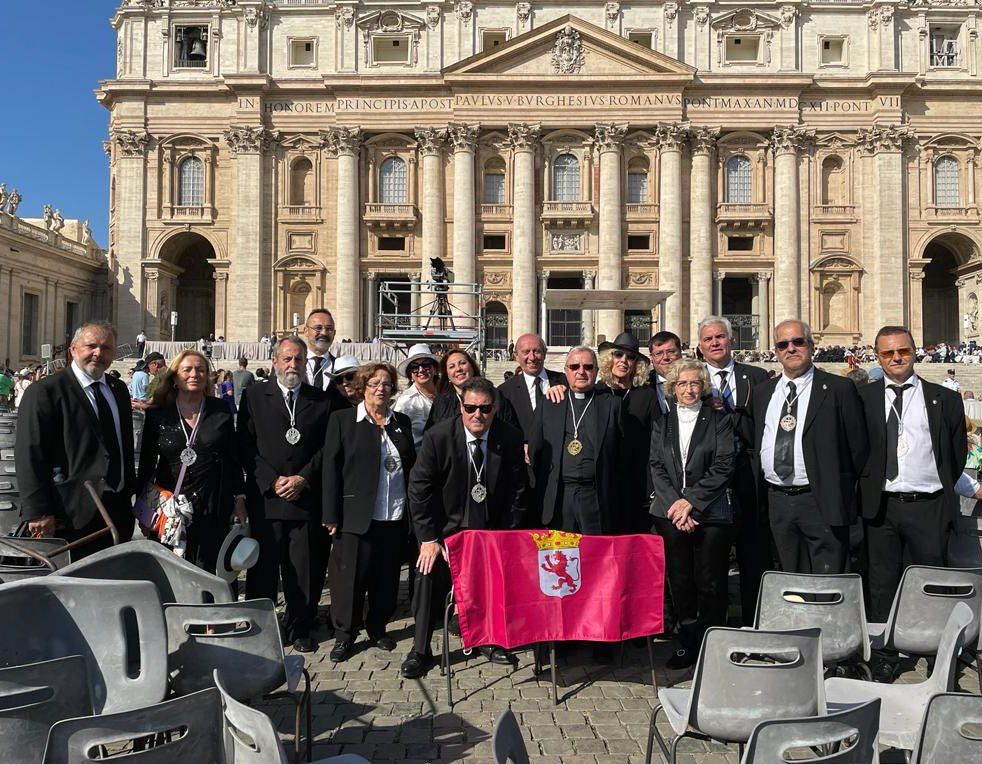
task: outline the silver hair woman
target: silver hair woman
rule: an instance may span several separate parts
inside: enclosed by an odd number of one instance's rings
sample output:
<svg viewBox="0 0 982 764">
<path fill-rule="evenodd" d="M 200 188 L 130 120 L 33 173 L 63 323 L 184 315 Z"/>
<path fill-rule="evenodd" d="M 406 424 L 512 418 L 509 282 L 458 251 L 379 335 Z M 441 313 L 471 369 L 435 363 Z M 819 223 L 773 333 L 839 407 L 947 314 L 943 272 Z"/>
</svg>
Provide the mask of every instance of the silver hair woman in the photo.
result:
<svg viewBox="0 0 982 764">
<path fill-rule="evenodd" d="M 698 373 L 698 378 L 702 384 L 700 395 L 704 394 L 710 387 L 711 383 L 708 372 L 703 362 L 696 359 L 684 358 L 675 362 L 670 366 L 666 375 L 665 391 L 667 395 L 675 395 L 675 388 L 681 373 L 694 371 Z"/>
</svg>

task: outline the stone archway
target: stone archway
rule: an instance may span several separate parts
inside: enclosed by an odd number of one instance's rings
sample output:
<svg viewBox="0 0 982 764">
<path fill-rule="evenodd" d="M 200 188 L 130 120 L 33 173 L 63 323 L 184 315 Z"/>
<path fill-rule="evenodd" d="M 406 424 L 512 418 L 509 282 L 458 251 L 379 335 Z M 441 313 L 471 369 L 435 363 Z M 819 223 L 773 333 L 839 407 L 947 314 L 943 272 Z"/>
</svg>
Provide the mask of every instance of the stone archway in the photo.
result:
<svg viewBox="0 0 982 764">
<path fill-rule="evenodd" d="M 168 240 L 161 249 L 160 260 L 168 264 L 173 274 L 170 291 L 173 296 L 171 303 L 178 314 L 178 321 L 174 336 L 176 341 L 191 341 L 206 337 L 215 332 L 215 306 L 216 298 L 215 269 L 212 263 L 216 256 L 212 244 L 202 235 L 192 232 L 184 232 Z"/>
<path fill-rule="evenodd" d="M 488 349 L 506 349 L 509 341 L 508 330 L 508 309 L 502 302 L 491 300 L 486 303 L 484 310 L 485 344 Z"/>
<path fill-rule="evenodd" d="M 930 345 L 942 342 L 957 343 L 964 334 L 961 318 L 958 279 L 962 268 L 971 260 L 976 248 L 974 242 L 963 234 L 952 232 L 935 237 L 927 245 L 921 258 L 926 261 L 923 270 L 924 276 L 921 282 L 923 321 L 923 344 Z"/>
</svg>

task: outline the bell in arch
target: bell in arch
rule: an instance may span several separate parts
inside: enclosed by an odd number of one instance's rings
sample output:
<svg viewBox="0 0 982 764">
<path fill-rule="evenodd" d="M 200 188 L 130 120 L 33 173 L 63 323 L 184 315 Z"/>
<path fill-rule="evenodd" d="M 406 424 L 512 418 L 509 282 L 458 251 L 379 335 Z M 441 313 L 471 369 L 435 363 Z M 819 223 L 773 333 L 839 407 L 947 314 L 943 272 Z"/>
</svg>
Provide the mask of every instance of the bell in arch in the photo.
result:
<svg viewBox="0 0 982 764">
<path fill-rule="evenodd" d="M 195 60 L 205 60 L 207 57 L 206 47 L 203 41 L 199 39 L 194 39 L 191 43 L 188 58 Z"/>
</svg>

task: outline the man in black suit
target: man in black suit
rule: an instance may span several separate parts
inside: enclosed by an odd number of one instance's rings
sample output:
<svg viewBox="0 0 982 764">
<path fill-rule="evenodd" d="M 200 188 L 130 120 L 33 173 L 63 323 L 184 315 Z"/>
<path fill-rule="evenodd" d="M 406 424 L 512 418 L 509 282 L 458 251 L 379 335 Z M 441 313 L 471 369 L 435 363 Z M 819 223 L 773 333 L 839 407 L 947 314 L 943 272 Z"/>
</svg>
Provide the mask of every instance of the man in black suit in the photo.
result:
<svg viewBox="0 0 982 764">
<path fill-rule="evenodd" d="M 598 361 L 593 349 L 578 346 L 570 351 L 564 364 L 569 391 L 561 403 L 544 400 L 538 408 L 528 441 L 528 448 L 535 479 L 535 490 L 542 526 L 589 534 L 611 534 L 618 529 L 619 490 L 618 485 L 620 446 L 623 436 L 620 400 L 606 390 L 597 390 Z"/>
<path fill-rule="evenodd" d="M 309 652 L 316 648 L 310 634 L 321 592 L 316 588 L 320 563 L 318 539 L 321 529 L 321 459 L 326 429 L 331 407 L 326 393 L 303 382 L 307 348 L 299 337 L 286 337 L 278 343 L 272 356 L 276 379 L 265 385 L 255 385 L 244 390 L 237 422 L 244 468 L 247 474 L 250 524 L 260 544 L 260 559 L 247 575 L 247 596 L 276 598 L 277 571 L 281 576 L 285 602 L 284 631 L 299 652 Z"/>
<path fill-rule="evenodd" d="M 763 369 L 734 361 L 732 354 L 733 335 L 731 323 L 726 317 L 710 316 L 700 321 L 698 343 L 711 381 L 715 405 L 730 414 L 735 437 L 735 467 L 731 484 L 738 508 L 735 531 L 736 556 L 740 572 L 740 585 L 742 620 L 746 626 L 753 622 L 758 596 L 761 574 L 772 567 L 770 533 L 765 512 L 761 512 L 750 457 L 753 442 L 752 391 L 755 386 L 767 380 L 769 375 Z"/>
<path fill-rule="evenodd" d="M 544 365 L 547 347 L 543 339 L 536 334 L 523 334 L 515 344 L 515 357 L 522 372 L 502 383 L 498 388 L 501 397 L 508 401 L 514 410 L 520 428 L 527 439 L 533 420 L 535 411 L 549 387 L 566 384 L 565 376 L 561 373 L 545 369 Z"/>
<path fill-rule="evenodd" d="M 29 386 L 20 403 L 15 448 L 16 469 L 22 502 L 21 514 L 31 533 L 76 540 L 107 527 L 83 482 L 93 482 L 123 542 L 133 536 L 132 497 L 135 489 L 134 444 L 130 399 L 126 385 L 105 373 L 115 358 L 117 333 L 109 322 L 93 321 L 79 327 L 70 346 L 72 361 L 68 368 Z M 108 532 L 72 551 L 75 560 L 112 545 Z"/>
<path fill-rule="evenodd" d="M 652 336 L 649 342 L 649 350 L 652 367 L 648 383 L 656 392 L 658 396 L 658 405 L 663 414 L 668 413 L 668 406 L 664 390 L 665 379 L 669 366 L 682 357 L 681 340 L 675 333 L 668 331 L 659 331 Z"/>
<path fill-rule="evenodd" d="M 413 602 L 415 625 L 414 647 L 400 668 L 404 677 L 415 678 L 423 675 L 433 664 L 431 646 L 434 618 L 443 612 L 445 598 L 450 586 L 450 576 L 443 540 L 463 529 L 507 529 L 521 526 L 525 503 L 526 476 L 522 435 L 518 429 L 495 417 L 495 388 L 486 378 L 472 378 L 462 385 L 461 417 L 442 421 L 425 432 L 417 459 L 410 476 L 409 497 L 413 525 L 420 546 Z M 496 663 L 511 663 L 513 658 L 500 648 L 486 646 L 481 652 Z"/>
<path fill-rule="evenodd" d="M 956 392 L 919 378 L 914 372 L 915 344 L 907 327 L 885 325 L 877 334 L 873 345 L 885 377 L 860 389 L 870 441 L 870 458 L 860 480 L 862 509 L 869 559 L 870 614 L 872 622 L 886 622 L 905 564 L 945 566 L 948 535 L 960 511 L 955 485 L 963 471 L 967 455 L 967 433 L 962 400 Z M 892 681 L 898 659 L 897 653 L 884 651 L 876 654 L 871 668 L 876 681 Z"/>
<path fill-rule="evenodd" d="M 857 518 L 857 481 L 867 461 L 869 446 L 860 398 L 853 382 L 813 367 L 814 342 L 809 325 L 799 320 L 786 320 L 777 325 L 774 333 L 777 358 L 783 368 L 782 376 L 762 382 L 754 388 L 754 465 L 767 496 L 770 526 L 783 570 L 798 573 L 832 574 L 845 572 L 849 553 L 849 527 Z"/>
</svg>

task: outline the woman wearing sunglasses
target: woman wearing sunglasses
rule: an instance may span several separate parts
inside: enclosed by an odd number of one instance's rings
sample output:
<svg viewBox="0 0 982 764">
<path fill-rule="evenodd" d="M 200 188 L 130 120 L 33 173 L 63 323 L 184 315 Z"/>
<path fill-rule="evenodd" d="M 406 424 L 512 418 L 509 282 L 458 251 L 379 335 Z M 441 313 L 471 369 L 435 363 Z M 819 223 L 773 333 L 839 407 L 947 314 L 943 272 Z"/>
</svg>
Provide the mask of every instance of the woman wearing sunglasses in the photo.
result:
<svg viewBox="0 0 982 764">
<path fill-rule="evenodd" d="M 406 360 L 399 365 L 399 372 L 406 377 L 409 385 L 400 393 L 392 409 L 408 416 L 412 423 L 414 442 L 417 450 L 421 443 L 424 429 L 434 401 L 438 395 L 439 360 L 430 350 L 427 344 L 418 344 L 410 347 Z"/>
<path fill-rule="evenodd" d="M 355 408 L 364 399 L 354 382 L 360 365 L 358 359 L 350 355 L 345 355 L 335 359 L 332 371 L 326 375 L 331 379 L 331 384 L 349 404 L 351 408 Z"/>
</svg>

